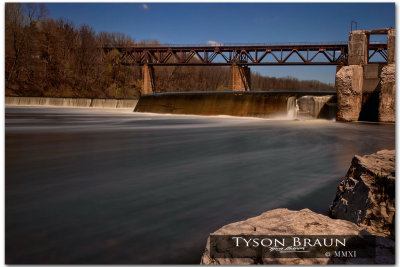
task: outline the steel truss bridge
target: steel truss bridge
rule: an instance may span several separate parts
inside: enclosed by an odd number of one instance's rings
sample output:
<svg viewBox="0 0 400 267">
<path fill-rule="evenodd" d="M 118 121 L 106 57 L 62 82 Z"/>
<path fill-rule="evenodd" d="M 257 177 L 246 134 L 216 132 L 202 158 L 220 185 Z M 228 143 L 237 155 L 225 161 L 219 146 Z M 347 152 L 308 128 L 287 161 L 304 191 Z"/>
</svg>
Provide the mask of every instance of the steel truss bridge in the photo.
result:
<svg viewBox="0 0 400 267">
<path fill-rule="evenodd" d="M 121 56 L 120 60 L 123 65 L 134 65 L 141 66 L 145 65 L 160 66 L 177 66 L 181 65 L 192 66 L 215 65 L 223 66 L 236 65 L 246 66 L 257 65 L 341 65 L 347 64 L 348 54 L 348 42 L 337 42 L 335 43 L 297 43 L 275 44 L 238 44 L 201 46 L 193 45 L 168 45 L 146 46 L 114 47 L 103 47 L 104 52 L 108 52 L 115 49 L 119 51 Z M 380 63 L 387 63 L 387 44 L 376 42 L 368 44 L 368 61 L 376 55 L 381 54 Z"/>
</svg>

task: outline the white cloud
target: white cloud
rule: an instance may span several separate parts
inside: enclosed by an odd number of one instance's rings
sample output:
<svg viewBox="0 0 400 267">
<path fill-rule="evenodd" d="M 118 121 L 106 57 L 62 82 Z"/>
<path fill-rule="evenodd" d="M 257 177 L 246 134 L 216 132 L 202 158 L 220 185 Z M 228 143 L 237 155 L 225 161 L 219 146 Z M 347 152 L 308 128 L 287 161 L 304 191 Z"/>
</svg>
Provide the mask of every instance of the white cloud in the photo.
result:
<svg viewBox="0 0 400 267">
<path fill-rule="evenodd" d="M 142 8 L 145 10 L 148 10 L 149 8 L 150 7 L 146 4 L 142 4 Z"/>
<path fill-rule="evenodd" d="M 224 44 L 220 43 L 219 43 L 215 41 L 211 40 L 209 40 L 208 42 L 207 40 L 207 45 L 214 46 L 220 46 Z"/>
</svg>

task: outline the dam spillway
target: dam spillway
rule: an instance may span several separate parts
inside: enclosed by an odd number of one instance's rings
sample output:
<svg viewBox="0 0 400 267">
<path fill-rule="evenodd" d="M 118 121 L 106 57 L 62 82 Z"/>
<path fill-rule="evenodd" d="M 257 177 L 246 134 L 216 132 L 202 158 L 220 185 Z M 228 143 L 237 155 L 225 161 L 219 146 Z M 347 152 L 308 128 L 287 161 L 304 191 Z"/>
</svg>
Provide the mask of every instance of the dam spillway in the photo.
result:
<svg viewBox="0 0 400 267">
<path fill-rule="evenodd" d="M 138 101 L 137 99 L 117 99 L 95 98 L 73 98 L 51 97 L 17 97 L 5 96 L 5 105 L 16 106 L 46 106 L 67 107 L 71 107 L 100 108 L 117 108 L 134 109 Z"/>
<path fill-rule="evenodd" d="M 319 118 L 334 119 L 336 115 L 336 92 L 273 92 L 269 91 L 257 92 L 252 92 L 196 92 L 174 93 L 160 93 L 142 96 L 139 100 L 135 108 L 135 112 L 145 112 L 175 114 L 212 115 L 224 115 L 248 117 L 277 118 L 288 118 L 292 119 L 311 118 Z"/>
</svg>

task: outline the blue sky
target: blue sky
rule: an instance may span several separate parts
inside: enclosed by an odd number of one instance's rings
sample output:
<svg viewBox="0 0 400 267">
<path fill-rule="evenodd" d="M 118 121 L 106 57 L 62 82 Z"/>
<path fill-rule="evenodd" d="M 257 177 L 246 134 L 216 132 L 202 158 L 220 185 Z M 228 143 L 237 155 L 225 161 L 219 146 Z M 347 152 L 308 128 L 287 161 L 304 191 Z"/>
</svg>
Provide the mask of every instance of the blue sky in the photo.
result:
<svg viewBox="0 0 400 267">
<path fill-rule="evenodd" d="M 163 3 L 46 3 L 51 17 L 69 19 L 77 26 L 86 24 L 90 26 L 96 31 L 122 32 L 129 35 L 136 40 L 157 40 L 162 43 L 179 44 L 204 44 L 211 40 L 222 43 L 260 43 L 283 42 L 313 42 L 346 41 L 350 30 L 350 20 L 358 21 L 358 29 L 367 29 L 395 27 L 395 3 L 322 3 L 318 4 L 292 3 Z M 334 84 L 335 66 L 268 66 L 266 67 L 252 67 L 252 70 L 267 76 L 283 77 L 290 76 L 302 79 L 314 79 Z"/>
</svg>

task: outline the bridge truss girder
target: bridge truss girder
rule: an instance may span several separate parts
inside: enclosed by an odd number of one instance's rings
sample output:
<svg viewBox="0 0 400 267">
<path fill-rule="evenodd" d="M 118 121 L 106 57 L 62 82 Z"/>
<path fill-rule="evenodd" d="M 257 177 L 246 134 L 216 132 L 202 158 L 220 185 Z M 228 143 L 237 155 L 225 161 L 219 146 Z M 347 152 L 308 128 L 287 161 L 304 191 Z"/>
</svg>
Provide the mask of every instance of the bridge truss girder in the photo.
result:
<svg viewBox="0 0 400 267">
<path fill-rule="evenodd" d="M 348 56 L 348 44 L 331 44 L 317 45 L 312 45 L 247 46 L 194 46 L 178 47 L 158 46 L 152 47 L 148 46 L 116 47 L 102 47 L 103 51 L 108 52 L 112 50 L 118 50 L 120 53 L 120 62 L 125 65 L 136 65 L 141 66 L 146 64 L 157 66 L 170 66 L 185 65 L 189 66 L 214 65 L 297 65 L 343 65 L 347 64 Z M 381 55 L 385 62 L 378 63 L 387 63 L 387 44 L 383 43 L 372 44 L 368 44 L 369 58 L 370 59 L 377 54 Z M 265 59 L 269 56 L 269 60 Z"/>
<path fill-rule="evenodd" d="M 127 47 L 103 48 L 106 52 L 113 49 L 117 49 L 121 55 L 121 62 L 126 65 L 143 65 L 145 64 L 158 66 L 181 65 L 195 66 L 198 65 L 335 65 L 346 64 L 347 60 L 347 45 L 300 45 L 298 46 L 242 46 L 190 47 Z M 265 60 L 268 55 L 270 55 L 269 61 Z M 218 61 L 216 56 L 220 56 Z"/>
</svg>

